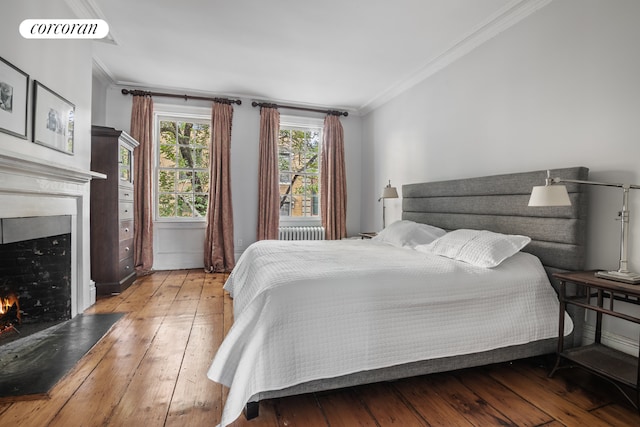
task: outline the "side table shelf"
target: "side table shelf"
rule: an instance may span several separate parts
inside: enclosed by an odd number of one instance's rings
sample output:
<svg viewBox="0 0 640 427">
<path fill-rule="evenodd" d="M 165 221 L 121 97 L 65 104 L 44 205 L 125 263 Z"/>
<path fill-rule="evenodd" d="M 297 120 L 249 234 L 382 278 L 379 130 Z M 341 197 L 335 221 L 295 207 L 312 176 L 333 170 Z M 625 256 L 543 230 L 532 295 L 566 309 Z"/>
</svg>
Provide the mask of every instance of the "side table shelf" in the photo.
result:
<svg viewBox="0 0 640 427">
<path fill-rule="evenodd" d="M 560 313 L 557 358 L 555 365 L 549 375 L 550 377 L 561 367 L 563 359 L 586 369 L 601 377 L 610 381 L 636 409 L 640 410 L 640 358 L 606 346 L 601 343 L 602 327 L 602 319 L 604 315 L 620 318 L 640 325 L 640 318 L 615 311 L 614 301 L 623 301 L 633 304 L 640 305 L 640 286 L 618 282 L 596 277 L 593 271 L 581 272 L 555 273 L 555 277 L 560 280 L 559 300 L 560 304 Z M 594 343 L 578 347 L 565 349 L 563 336 L 564 324 L 564 313 L 568 304 L 579 306 L 596 313 L 595 337 Z M 585 288 L 586 292 L 584 297 L 568 297 L 566 293 L 566 283 L 571 283 Z M 635 399 L 626 392 L 620 385 L 628 387 L 635 391 Z M 604 303 L 606 297 L 609 301 L 606 308 Z"/>
<path fill-rule="evenodd" d="M 597 373 L 603 376 L 607 376 L 614 380 L 633 388 L 637 387 L 635 371 L 638 365 L 638 358 L 600 344 L 594 344 L 566 350 L 561 353 L 562 357 Z"/>
</svg>

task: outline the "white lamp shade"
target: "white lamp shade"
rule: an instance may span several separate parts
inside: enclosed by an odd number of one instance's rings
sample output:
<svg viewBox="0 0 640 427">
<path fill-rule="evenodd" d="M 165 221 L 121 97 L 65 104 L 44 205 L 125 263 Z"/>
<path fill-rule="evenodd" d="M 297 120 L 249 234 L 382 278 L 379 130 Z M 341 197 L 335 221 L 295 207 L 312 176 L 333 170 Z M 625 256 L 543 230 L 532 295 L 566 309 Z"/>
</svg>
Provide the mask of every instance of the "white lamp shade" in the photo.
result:
<svg viewBox="0 0 640 427">
<path fill-rule="evenodd" d="M 546 185 L 544 186 L 537 186 L 533 187 L 528 206 L 536 207 L 547 206 L 570 206 L 571 202 L 565 185 Z"/>
<path fill-rule="evenodd" d="M 386 186 L 383 190 L 381 198 L 398 198 L 398 195 L 396 187 Z"/>
</svg>

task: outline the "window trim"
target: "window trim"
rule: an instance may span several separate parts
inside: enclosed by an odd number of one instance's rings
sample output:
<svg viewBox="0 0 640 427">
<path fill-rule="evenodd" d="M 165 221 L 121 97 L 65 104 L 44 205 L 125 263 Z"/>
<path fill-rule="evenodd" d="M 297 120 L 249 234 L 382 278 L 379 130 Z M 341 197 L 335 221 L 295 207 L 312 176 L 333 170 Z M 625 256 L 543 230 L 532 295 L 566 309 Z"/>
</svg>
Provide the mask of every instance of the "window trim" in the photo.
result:
<svg viewBox="0 0 640 427">
<path fill-rule="evenodd" d="M 159 158 L 159 134 L 158 136 L 159 122 L 162 119 L 178 119 L 201 120 L 207 121 L 211 125 L 212 112 L 211 108 L 165 104 L 154 104 L 154 116 L 153 137 L 154 145 L 153 150 L 154 154 L 153 175 L 153 180 L 154 222 L 163 223 L 206 223 L 207 217 L 178 217 L 164 218 L 159 216 L 159 193 L 158 189 L 159 185 L 158 180 Z"/>
<path fill-rule="evenodd" d="M 322 153 L 322 136 L 324 124 L 324 118 L 287 115 L 280 115 L 280 121 L 279 128 L 292 128 L 305 129 L 316 128 L 320 130 L 321 134 L 321 138 L 320 143 L 321 145 L 319 153 Z M 321 213 L 316 217 L 301 217 L 279 216 L 279 226 L 322 226 L 322 218 Z M 320 173 L 317 174 L 320 178 Z"/>
</svg>

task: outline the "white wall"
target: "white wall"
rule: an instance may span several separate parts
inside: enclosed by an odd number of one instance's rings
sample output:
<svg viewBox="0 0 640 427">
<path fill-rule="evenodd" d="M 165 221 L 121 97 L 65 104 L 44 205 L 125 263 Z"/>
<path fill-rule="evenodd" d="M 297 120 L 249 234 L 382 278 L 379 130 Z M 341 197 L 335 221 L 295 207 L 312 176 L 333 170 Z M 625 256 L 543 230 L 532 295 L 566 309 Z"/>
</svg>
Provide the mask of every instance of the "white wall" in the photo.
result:
<svg viewBox="0 0 640 427">
<path fill-rule="evenodd" d="M 234 229 L 236 258 L 240 255 L 248 245 L 256 241 L 258 200 L 258 173 L 259 109 L 251 106 L 251 99 L 242 99 L 242 106 L 234 105 L 231 157 L 233 209 L 234 213 Z M 192 224 L 164 222 L 155 222 L 154 241 L 154 269 L 198 268 L 203 266 L 204 223 Z M 350 235 L 356 235 L 360 230 L 361 148 L 361 117 L 354 115 L 341 118 L 345 137 L 345 156 L 347 164 L 347 230 Z M 105 125 L 129 132 L 132 96 L 121 94 L 121 87 L 111 87 L 106 90 L 106 112 Z M 190 101 L 156 96 L 153 103 L 172 104 L 179 106 L 210 107 L 210 103 L 198 101 Z M 309 113 L 283 109 L 280 114 L 323 117 L 322 114 Z"/>
<path fill-rule="evenodd" d="M 636 0 L 554 0 L 550 4 L 363 118 L 363 166 L 362 228 L 377 229 L 381 226 L 381 206 L 375 201 L 388 178 L 394 185 L 571 166 L 588 166 L 591 180 L 640 184 L 640 50 L 637 45 L 640 38 L 640 3 Z M 609 188 L 591 187 L 588 257 L 588 268 L 616 269 L 619 255 L 619 222 L 614 221 L 621 206 L 621 191 Z M 631 191 L 631 269 L 640 270 L 640 191 Z M 387 222 L 401 218 L 401 202 L 387 200 Z M 624 325 L 612 327 L 616 332 L 637 342 L 638 328 Z M 630 311 L 640 314 L 639 307 L 629 307 Z"/>
<path fill-rule="evenodd" d="M 52 40 L 24 39 L 18 32 L 19 25 L 24 19 L 35 18 L 75 18 L 63 0 L 15 2 L 2 7 L 2 24 L 0 28 L 0 56 L 31 76 L 31 81 L 36 80 L 70 101 L 75 105 L 75 127 L 74 131 L 75 153 L 71 156 L 31 142 L 31 101 L 29 105 L 28 141 L 0 132 L 0 150 L 22 154 L 80 169 L 89 169 L 90 163 L 91 84 L 92 63 L 91 56 L 91 40 Z M 31 98 L 33 86 L 29 86 L 29 97 Z"/>
<path fill-rule="evenodd" d="M 33 84 L 29 86 L 28 139 L 22 139 L 0 132 L 0 153 L 20 159 L 27 159 L 29 165 L 39 164 L 58 166 L 57 171 L 72 170 L 78 176 L 86 176 L 90 168 L 90 151 L 92 49 L 90 40 L 49 40 L 25 39 L 20 36 L 18 29 L 23 20 L 31 18 L 76 18 L 63 0 L 7 2 L 2 7 L 2 24 L 0 28 L 0 56 L 31 76 L 31 81 L 36 80 L 75 104 L 74 142 L 75 152 L 73 156 L 31 142 L 32 135 L 31 126 Z M 41 215 L 54 214 L 59 204 L 66 205 L 70 199 L 76 207 L 73 212 L 78 215 L 74 224 L 74 241 L 72 247 L 77 259 L 76 271 L 77 291 L 77 301 L 73 301 L 72 314 L 77 314 L 92 304 L 95 297 L 91 290 L 89 248 L 89 183 L 80 184 L 58 181 L 50 183 L 42 179 L 36 181 L 40 186 L 28 190 L 30 194 L 49 198 L 49 203 L 41 202 Z M 0 180 L 0 207 L 18 209 L 11 200 L 18 200 L 16 195 L 22 176 L 14 173 Z M 23 200 L 31 199 L 23 196 Z"/>
<path fill-rule="evenodd" d="M 109 83 L 105 81 L 94 73 L 92 80 L 92 119 L 91 124 L 94 125 L 105 126 L 106 118 L 106 96 Z"/>
</svg>

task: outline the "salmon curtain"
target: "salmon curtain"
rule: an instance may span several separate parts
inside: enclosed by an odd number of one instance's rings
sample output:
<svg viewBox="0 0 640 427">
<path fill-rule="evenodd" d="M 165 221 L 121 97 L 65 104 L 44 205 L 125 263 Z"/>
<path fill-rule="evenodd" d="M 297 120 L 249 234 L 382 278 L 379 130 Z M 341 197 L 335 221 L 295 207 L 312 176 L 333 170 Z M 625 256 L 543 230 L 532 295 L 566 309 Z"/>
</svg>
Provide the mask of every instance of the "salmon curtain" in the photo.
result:
<svg viewBox="0 0 640 427">
<path fill-rule="evenodd" d="M 260 126 L 258 188 L 258 213 L 257 240 L 277 239 L 279 223 L 279 204 L 280 200 L 279 189 L 278 146 L 280 114 L 277 108 L 261 107 L 260 118 Z"/>
<path fill-rule="evenodd" d="M 153 201 L 152 194 L 153 147 L 152 143 L 153 129 L 153 102 L 151 97 L 147 95 L 135 95 L 133 99 L 130 132 L 131 136 L 139 142 L 139 146 L 134 151 L 134 259 L 136 274 L 143 275 L 151 273 L 153 264 Z"/>
<path fill-rule="evenodd" d="M 230 163 L 230 155 L 233 109 L 232 104 L 215 102 L 212 108 L 211 137 L 210 164 L 210 183 L 205 240 L 204 260 L 205 272 L 220 272 L 231 271 L 235 265 L 234 250 L 233 218 Z"/>
<path fill-rule="evenodd" d="M 322 224 L 325 229 L 325 239 L 330 240 L 336 240 L 346 237 L 346 204 L 347 200 L 346 189 L 346 179 L 344 153 L 344 131 L 338 116 L 334 115 L 327 115 L 324 121 L 323 134 L 323 142 L 321 158 L 321 183 L 320 191 Z"/>
</svg>

